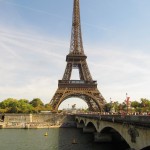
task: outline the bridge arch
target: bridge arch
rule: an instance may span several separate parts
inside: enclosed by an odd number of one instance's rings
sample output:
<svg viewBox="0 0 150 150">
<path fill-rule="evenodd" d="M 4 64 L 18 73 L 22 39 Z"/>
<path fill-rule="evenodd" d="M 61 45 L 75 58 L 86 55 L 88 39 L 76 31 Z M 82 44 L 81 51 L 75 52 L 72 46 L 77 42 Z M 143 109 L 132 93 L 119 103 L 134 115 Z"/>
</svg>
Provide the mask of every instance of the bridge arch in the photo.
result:
<svg viewBox="0 0 150 150">
<path fill-rule="evenodd" d="M 96 127 L 94 123 L 90 122 L 89 122 L 84 126 L 89 127 L 93 127 L 95 130 L 96 132 Z"/>
<path fill-rule="evenodd" d="M 120 147 L 123 146 L 123 150 L 125 148 L 126 149 L 130 148 L 130 146 L 127 142 L 125 138 L 123 137 L 119 131 L 111 127 L 105 127 L 99 132 L 102 134 L 109 134 L 111 136 L 113 144 L 114 143 L 118 143 L 116 144 Z"/>
<path fill-rule="evenodd" d="M 148 146 L 142 149 L 140 150 L 150 150 L 150 146 Z"/>
<path fill-rule="evenodd" d="M 84 124 L 85 126 L 85 124 L 84 120 L 80 120 L 79 122 L 80 124 Z"/>
<path fill-rule="evenodd" d="M 99 127 L 97 121 L 93 121 L 86 119 L 85 122 L 85 126 L 92 126 L 90 127 L 94 126 L 93 127 L 97 133 Z"/>
<path fill-rule="evenodd" d="M 116 137 L 116 135 L 121 137 L 120 139 L 123 141 L 125 141 L 127 146 L 127 150 L 129 148 L 137 150 L 149 150 L 150 148 L 150 129 L 146 128 L 141 125 L 144 128 L 142 128 L 139 126 L 134 124 L 130 124 L 124 121 L 127 121 L 126 117 L 124 120 L 124 117 L 121 124 L 120 119 L 121 118 L 117 118 L 119 116 L 116 116 L 116 119 L 114 116 L 102 116 L 84 115 L 77 115 L 76 117 L 84 120 L 85 118 L 85 126 L 90 122 L 92 122 L 96 129 L 98 137 L 99 137 L 99 133 L 106 133 L 106 135 L 111 132 L 113 135 L 114 136 Z M 131 116 L 127 118 L 138 120 L 136 119 L 139 119 L 139 116 L 135 117 Z M 148 118 L 150 117 L 146 117 L 146 120 L 150 119 Z"/>
<path fill-rule="evenodd" d="M 75 120 L 78 124 L 79 120 L 78 117 L 77 119 L 76 117 Z"/>
<path fill-rule="evenodd" d="M 96 128 L 94 124 L 92 123 L 94 122 L 86 122 L 85 126 L 83 128 L 83 132 L 86 133 L 95 133 L 96 132 Z"/>
<path fill-rule="evenodd" d="M 107 132 L 111 132 L 109 133 L 113 134 L 114 138 L 116 138 L 116 136 L 121 137 L 119 138 L 127 144 L 125 145 L 128 145 L 130 147 L 131 138 L 129 134 L 128 133 L 128 128 L 126 128 L 122 129 L 122 125 L 111 123 L 107 124 L 105 123 L 101 123 L 101 127 L 100 128 L 99 133 Z"/>
<path fill-rule="evenodd" d="M 86 122 L 85 123 L 85 119 L 77 118 L 76 116 L 75 120 L 76 118 L 77 123 L 82 124 L 85 126 Z"/>
</svg>

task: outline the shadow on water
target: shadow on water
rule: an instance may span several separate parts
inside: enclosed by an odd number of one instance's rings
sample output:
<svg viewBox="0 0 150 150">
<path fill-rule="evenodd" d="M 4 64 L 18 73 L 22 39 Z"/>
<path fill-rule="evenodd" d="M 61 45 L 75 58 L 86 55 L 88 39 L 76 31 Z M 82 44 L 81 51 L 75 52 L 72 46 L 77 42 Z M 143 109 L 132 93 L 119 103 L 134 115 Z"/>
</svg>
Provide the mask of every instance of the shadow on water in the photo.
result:
<svg viewBox="0 0 150 150">
<path fill-rule="evenodd" d="M 70 128 L 60 128 L 59 131 L 59 137 L 58 146 L 58 150 L 124 150 L 128 148 L 126 144 L 122 142 L 117 142 L 117 141 L 110 143 L 96 143 L 94 142 L 94 138 L 93 134 L 89 133 L 84 133 L 83 134 L 82 129 Z M 75 139 L 76 144 L 73 144 L 73 143 Z"/>
<path fill-rule="evenodd" d="M 82 130 L 81 130 L 74 128 L 60 128 L 59 131 L 59 145 L 58 149 L 61 150 L 96 150 L 100 149 L 105 150 L 109 150 L 111 146 L 110 145 L 105 143 L 105 144 L 94 143 L 93 141 L 93 137 L 92 134 L 84 134 L 83 135 Z M 76 144 L 73 144 L 73 143 L 75 139 Z"/>
</svg>

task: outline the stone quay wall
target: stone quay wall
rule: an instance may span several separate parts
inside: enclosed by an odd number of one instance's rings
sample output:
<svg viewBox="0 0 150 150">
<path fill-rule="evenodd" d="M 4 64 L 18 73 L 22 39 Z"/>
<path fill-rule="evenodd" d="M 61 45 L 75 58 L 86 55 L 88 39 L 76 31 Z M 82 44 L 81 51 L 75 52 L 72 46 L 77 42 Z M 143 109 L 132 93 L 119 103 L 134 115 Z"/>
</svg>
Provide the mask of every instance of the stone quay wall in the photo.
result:
<svg viewBox="0 0 150 150">
<path fill-rule="evenodd" d="M 61 114 L 53 113 L 40 113 L 38 114 L 10 114 L 0 115 L 0 128 L 48 128 L 65 127 L 76 127 L 75 119 L 74 115 Z"/>
</svg>

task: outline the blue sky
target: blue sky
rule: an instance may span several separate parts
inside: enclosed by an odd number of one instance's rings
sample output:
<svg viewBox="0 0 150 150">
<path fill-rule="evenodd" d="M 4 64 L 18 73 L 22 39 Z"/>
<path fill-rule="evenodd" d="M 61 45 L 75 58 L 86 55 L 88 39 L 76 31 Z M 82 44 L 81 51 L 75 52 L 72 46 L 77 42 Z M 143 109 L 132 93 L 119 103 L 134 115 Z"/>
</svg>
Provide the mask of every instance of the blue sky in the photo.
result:
<svg viewBox="0 0 150 150">
<path fill-rule="evenodd" d="M 16 99 L 25 98 L 31 100 L 34 98 L 38 97 L 42 99 L 44 103 L 48 103 L 51 99 L 57 88 L 58 80 L 62 78 L 66 66 L 65 57 L 69 52 L 71 32 L 73 0 L 18 0 L 0 0 L 0 85 L 0 101 L 1 101 L 9 97 L 18 98 Z M 80 0 L 81 18 L 82 31 L 84 50 L 88 57 L 87 60 L 93 79 L 98 81 L 98 88 L 106 100 L 109 101 L 111 96 L 111 100 L 122 102 L 125 98 L 127 92 L 131 99 L 132 100 L 140 100 L 140 98 L 146 98 L 150 99 L 150 18 L 150 0 L 103 0 Z M 70 100 L 74 103 L 77 103 L 77 100 Z"/>
</svg>

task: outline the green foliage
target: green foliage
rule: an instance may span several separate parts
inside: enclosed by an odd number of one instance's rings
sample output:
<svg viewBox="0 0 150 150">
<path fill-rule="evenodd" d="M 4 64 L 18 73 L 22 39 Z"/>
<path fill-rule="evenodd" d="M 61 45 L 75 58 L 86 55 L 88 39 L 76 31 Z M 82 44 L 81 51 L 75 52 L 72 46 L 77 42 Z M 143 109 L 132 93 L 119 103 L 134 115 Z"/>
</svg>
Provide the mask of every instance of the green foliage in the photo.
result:
<svg viewBox="0 0 150 150">
<path fill-rule="evenodd" d="M 9 98 L 1 102 L 0 103 L 0 113 L 39 113 L 41 111 L 52 111 L 52 106 L 50 104 L 46 104 L 44 105 L 41 99 L 37 98 L 35 98 L 31 101 L 30 102 L 28 101 L 29 100 L 23 99 L 18 100 L 13 98 Z M 131 102 L 132 112 L 145 113 L 146 111 L 146 113 L 150 112 L 150 100 L 149 100 L 145 98 L 141 98 L 141 100 L 140 102 L 136 101 L 133 101 Z M 104 106 L 104 111 L 107 112 L 120 112 L 127 111 L 127 107 L 125 102 L 121 103 L 121 104 L 117 101 L 113 101 L 115 102 L 106 103 Z M 88 110 L 88 109 L 84 111 L 87 112 Z"/>
<path fill-rule="evenodd" d="M 42 101 L 38 98 L 33 99 L 30 103 L 28 100 L 24 99 L 16 100 L 18 99 L 9 98 L 1 102 L 0 103 L 0 113 L 37 113 L 41 111 L 53 110 L 52 109 L 52 108 L 50 104 L 48 104 L 44 105 Z"/>
<path fill-rule="evenodd" d="M 46 111 L 47 110 L 52 111 L 52 106 L 49 104 L 45 104 Z"/>
<path fill-rule="evenodd" d="M 18 101 L 18 106 L 19 110 L 18 108 L 18 113 L 29 113 L 33 112 L 33 106 L 29 104 L 29 101 L 27 100 L 22 99 Z"/>
<path fill-rule="evenodd" d="M 111 110 L 111 106 L 112 108 L 111 103 L 106 103 L 104 106 L 104 111 L 106 112 L 110 112 Z"/>
<path fill-rule="evenodd" d="M 140 107 L 140 103 L 136 101 L 132 101 L 131 103 L 131 107 L 138 108 L 136 107 Z"/>
<path fill-rule="evenodd" d="M 37 107 L 44 106 L 43 102 L 40 100 L 42 99 L 37 98 L 33 99 L 30 103 L 33 107 Z"/>
<path fill-rule="evenodd" d="M 146 113 L 150 112 L 150 100 L 149 100 L 145 98 L 141 98 L 141 101 L 140 102 L 136 101 L 131 101 L 131 105 L 129 109 L 128 107 L 128 112 L 131 113 L 135 112 L 142 113 Z M 106 103 L 104 106 L 104 111 L 107 112 L 126 112 L 127 110 L 127 106 L 126 102 L 120 103 L 119 105 L 118 101 L 113 101 L 115 102 Z"/>
<path fill-rule="evenodd" d="M 150 112 L 150 100 L 149 100 L 145 98 L 141 98 L 141 102 L 142 112 Z"/>
</svg>

